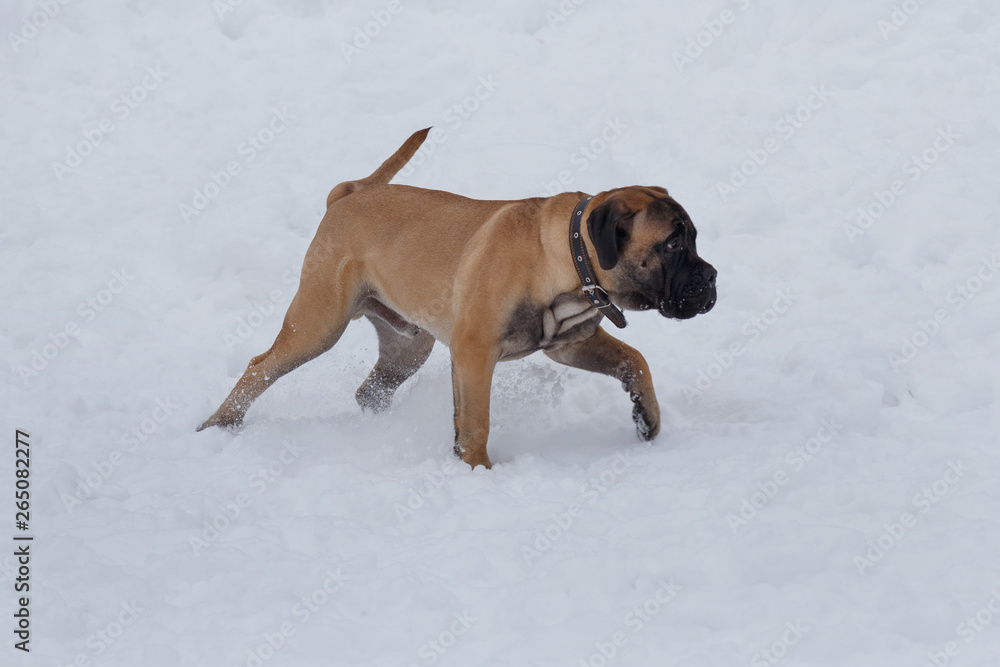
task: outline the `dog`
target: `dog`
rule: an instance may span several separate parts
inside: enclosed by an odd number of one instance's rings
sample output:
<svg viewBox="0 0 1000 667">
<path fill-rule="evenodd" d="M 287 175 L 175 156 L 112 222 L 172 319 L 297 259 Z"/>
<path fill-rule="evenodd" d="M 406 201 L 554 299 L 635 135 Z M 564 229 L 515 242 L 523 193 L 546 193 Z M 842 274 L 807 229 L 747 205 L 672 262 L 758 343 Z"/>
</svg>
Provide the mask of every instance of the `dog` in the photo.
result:
<svg viewBox="0 0 1000 667">
<path fill-rule="evenodd" d="M 250 404 L 282 376 L 333 347 L 353 318 L 367 317 L 373 324 L 379 340 L 379 359 L 355 395 L 360 407 L 377 412 L 387 408 L 396 389 L 426 362 L 436 339 L 450 347 L 454 401 L 455 453 L 470 466 L 492 467 L 487 451 L 492 376 L 497 362 L 521 358 L 539 350 L 558 363 L 618 378 L 633 403 L 633 419 L 640 439 L 650 440 L 660 432 L 660 413 L 648 364 L 639 352 L 610 335 L 599 325 L 606 318 L 619 327 L 626 326 L 622 310 L 654 310 L 667 318 L 687 319 L 711 310 L 717 299 L 716 270 L 697 255 L 695 227 L 685 210 L 662 187 L 630 186 L 609 190 L 590 197 L 580 192 L 517 200 L 476 200 L 441 191 L 389 183 L 427 138 L 430 127 L 415 133 L 369 177 L 336 185 L 327 197 L 327 211 L 305 256 L 300 283 L 271 349 L 254 358 L 225 401 L 197 430 L 212 426 L 239 427 Z"/>
</svg>

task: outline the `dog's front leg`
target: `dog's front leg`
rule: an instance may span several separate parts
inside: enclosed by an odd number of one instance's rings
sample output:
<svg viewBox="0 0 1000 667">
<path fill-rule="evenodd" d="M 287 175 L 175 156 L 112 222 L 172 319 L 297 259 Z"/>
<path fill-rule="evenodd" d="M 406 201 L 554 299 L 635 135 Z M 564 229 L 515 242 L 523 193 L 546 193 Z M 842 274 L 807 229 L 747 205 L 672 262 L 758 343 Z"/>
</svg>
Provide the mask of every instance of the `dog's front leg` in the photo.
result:
<svg viewBox="0 0 1000 667">
<path fill-rule="evenodd" d="M 452 376 L 453 380 L 455 436 L 455 454 L 473 468 L 480 465 L 490 468 L 491 464 L 487 451 L 490 416 L 490 396 L 493 372 L 498 358 L 496 344 L 492 341 L 485 340 L 474 331 L 456 334 L 451 342 Z"/>
<path fill-rule="evenodd" d="M 633 404 L 633 418 L 640 440 L 652 440 L 660 431 L 660 411 L 647 362 L 638 351 L 599 328 L 591 338 L 576 343 L 545 351 L 546 355 L 558 362 L 570 366 L 611 376 L 621 381 L 624 389 L 628 392 Z"/>
</svg>

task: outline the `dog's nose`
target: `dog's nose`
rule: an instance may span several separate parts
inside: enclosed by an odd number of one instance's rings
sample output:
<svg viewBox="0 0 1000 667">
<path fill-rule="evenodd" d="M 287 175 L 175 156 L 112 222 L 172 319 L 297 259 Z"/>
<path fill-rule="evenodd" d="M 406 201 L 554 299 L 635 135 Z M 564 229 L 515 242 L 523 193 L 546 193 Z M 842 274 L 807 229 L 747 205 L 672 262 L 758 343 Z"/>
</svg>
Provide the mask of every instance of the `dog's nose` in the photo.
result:
<svg viewBox="0 0 1000 667">
<path fill-rule="evenodd" d="M 716 281 L 717 274 L 717 270 L 710 265 L 706 265 L 702 270 L 702 276 L 706 282 L 710 285 L 714 285 Z"/>
</svg>

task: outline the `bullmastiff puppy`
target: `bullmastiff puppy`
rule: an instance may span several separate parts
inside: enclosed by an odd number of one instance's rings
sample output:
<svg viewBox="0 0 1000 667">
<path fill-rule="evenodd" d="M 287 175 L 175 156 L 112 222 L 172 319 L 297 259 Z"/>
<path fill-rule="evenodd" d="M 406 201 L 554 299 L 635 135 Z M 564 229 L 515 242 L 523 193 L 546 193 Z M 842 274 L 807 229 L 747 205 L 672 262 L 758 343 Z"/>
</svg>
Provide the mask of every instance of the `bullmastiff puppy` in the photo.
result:
<svg viewBox="0 0 1000 667">
<path fill-rule="evenodd" d="M 271 348 L 253 360 L 219 409 L 200 426 L 238 427 L 251 403 L 279 378 L 334 346 L 352 319 L 367 317 L 376 328 L 380 358 L 355 395 L 362 409 L 385 410 L 397 388 L 426 361 L 436 339 L 450 347 L 454 399 L 455 453 L 470 466 L 492 466 L 487 451 L 492 376 L 497 362 L 518 359 L 540 350 L 556 362 L 617 378 L 633 402 L 633 417 L 640 439 L 651 440 L 660 430 L 660 412 L 647 362 L 639 352 L 608 334 L 600 325 L 605 316 L 620 328 L 626 325 L 621 310 L 654 310 L 664 317 L 686 319 L 709 311 L 716 302 L 716 270 L 696 254 L 696 230 L 686 211 L 661 187 L 629 186 L 589 196 L 579 192 L 509 201 L 474 200 L 447 192 L 390 184 L 391 178 L 413 157 L 431 128 L 416 132 L 369 177 L 336 185 L 327 198 L 327 211 L 306 254 L 299 286 Z"/>
</svg>

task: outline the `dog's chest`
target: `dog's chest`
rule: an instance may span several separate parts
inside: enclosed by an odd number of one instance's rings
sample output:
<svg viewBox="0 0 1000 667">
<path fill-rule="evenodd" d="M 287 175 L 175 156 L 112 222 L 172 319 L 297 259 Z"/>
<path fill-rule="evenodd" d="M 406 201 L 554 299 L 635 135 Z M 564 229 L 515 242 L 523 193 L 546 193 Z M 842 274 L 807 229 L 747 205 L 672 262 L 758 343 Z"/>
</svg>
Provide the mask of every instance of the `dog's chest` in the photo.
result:
<svg viewBox="0 0 1000 667">
<path fill-rule="evenodd" d="M 595 334 L 602 316 L 586 299 L 582 294 L 566 293 L 558 296 L 548 305 L 525 302 L 518 306 L 508 321 L 503 334 L 501 361 L 519 358 L 541 349 L 547 349 L 584 340 Z"/>
</svg>

